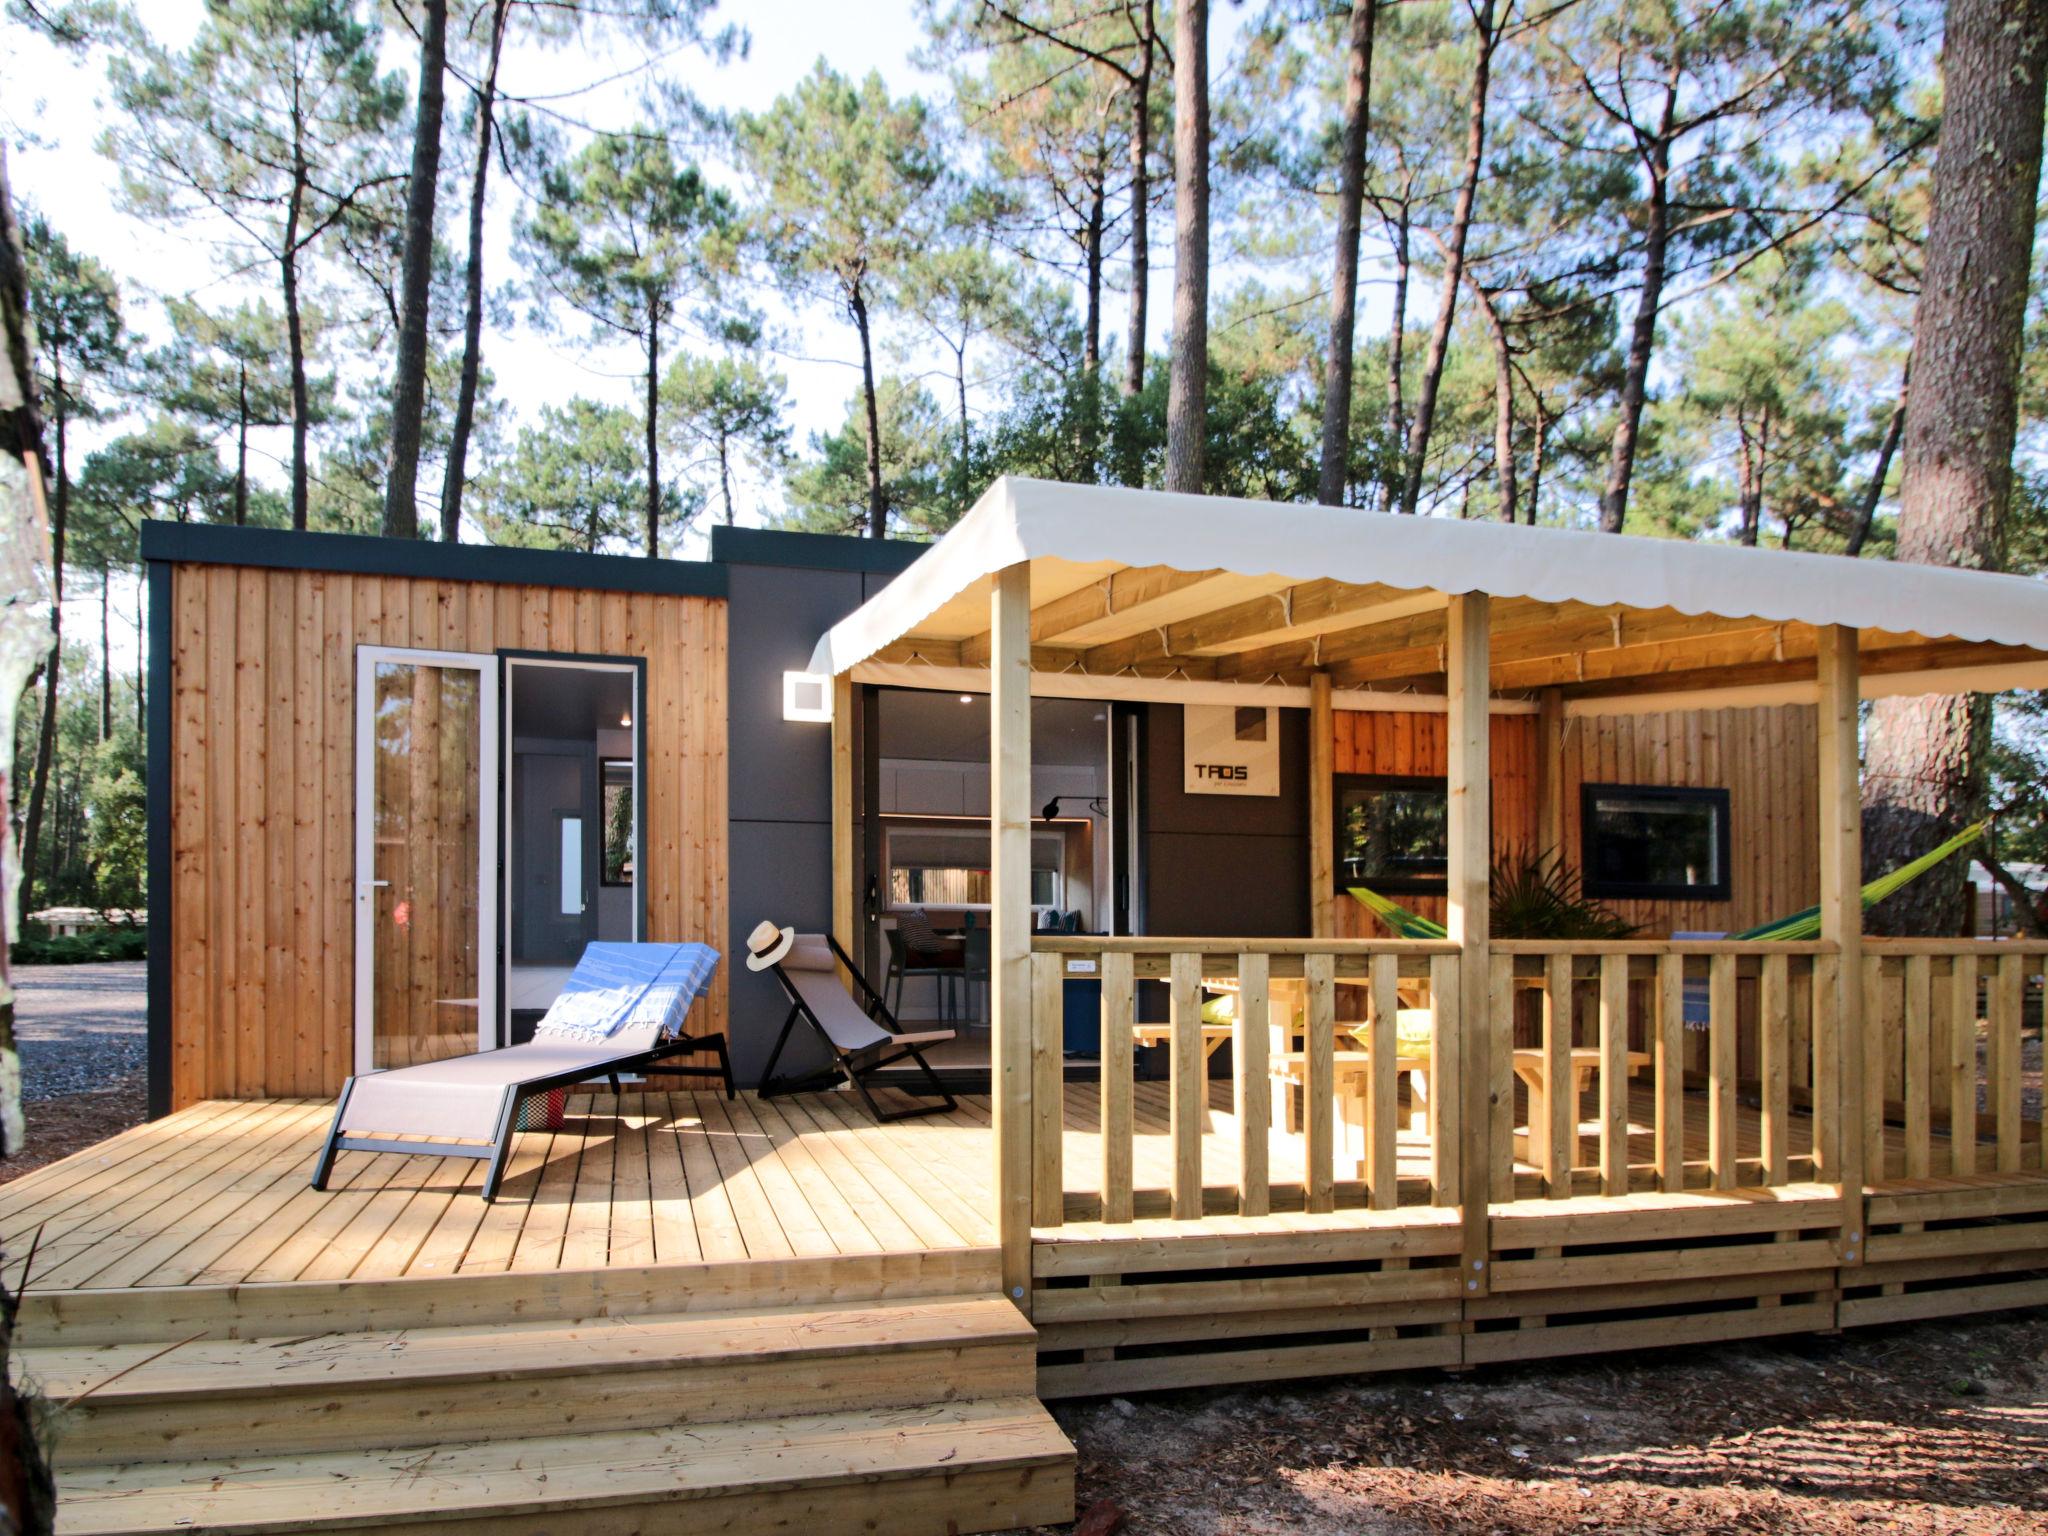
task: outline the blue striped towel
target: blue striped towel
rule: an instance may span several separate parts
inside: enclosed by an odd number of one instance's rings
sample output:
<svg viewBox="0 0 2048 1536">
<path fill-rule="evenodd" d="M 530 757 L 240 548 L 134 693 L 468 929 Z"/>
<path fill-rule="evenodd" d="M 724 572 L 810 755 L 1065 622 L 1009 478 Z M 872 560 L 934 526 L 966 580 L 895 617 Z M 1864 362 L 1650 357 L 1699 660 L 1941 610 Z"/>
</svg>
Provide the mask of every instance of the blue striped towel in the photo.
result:
<svg viewBox="0 0 2048 1536">
<path fill-rule="evenodd" d="M 535 1030 L 536 1036 L 597 1044 L 623 1032 L 654 1028 L 656 1038 L 678 1032 L 691 1004 L 708 988 L 720 958 L 717 950 L 702 944 L 597 942 L 588 945 L 565 986 Z"/>
</svg>

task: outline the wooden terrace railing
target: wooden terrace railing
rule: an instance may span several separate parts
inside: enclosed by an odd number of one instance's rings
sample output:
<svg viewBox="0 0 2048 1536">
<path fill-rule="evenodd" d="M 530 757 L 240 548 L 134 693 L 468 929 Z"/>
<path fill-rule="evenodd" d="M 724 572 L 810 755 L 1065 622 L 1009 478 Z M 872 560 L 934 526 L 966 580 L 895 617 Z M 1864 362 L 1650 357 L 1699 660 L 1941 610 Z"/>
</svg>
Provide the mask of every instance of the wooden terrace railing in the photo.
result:
<svg viewBox="0 0 2048 1536">
<path fill-rule="evenodd" d="M 2043 1168 L 2041 1121 L 2022 1114 L 2023 993 L 2048 960 L 2048 945 L 1960 940 L 1864 941 L 1862 1102 L 1845 1107 L 1837 1082 L 1839 949 L 1825 941 L 1494 941 L 1486 997 L 1459 1022 L 1460 946 L 1450 941 L 1035 936 L 1032 955 L 1031 1220 L 1036 1228 L 1157 1216 L 1271 1218 L 1280 1212 L 1459 1204 L 1461 1160 L 1484 1158 L 1490 1201 L 1693 1190 L 1750 1190 L 1841 1179 L 1843 1135 L 1856 1136 L 1868 1180 Z M 1063 1054 L 1064 982 L 1075 977 L 1102 983 L 1100 1069 L 1095 1084 L 1067 1082 Z M 1167 1048 L 1165 1159 L 1152 1130 L 1147 1178 L 1133 1064 L 1140 1041 Z M 1488 1034 L 1489 1123 L 1461 1125 L 1460 1042 L 1482 1020 Z M 1069 1099 L 1082 1127 L 1094 1098 L 1100 1168 L 1068 1168 Z M 1212 1053 L 1230 1049 L 1229 1133 L 1210 1134 Z M 1202 1023 L 1204 996 L 1234 995 L 1228 1023 Z M 1414 1130 L 1401 1142 L 1403 1077 Z M 1141 1007 L 1143 983 L 1156 983 L 1163 1004 Z"/>
</svg>

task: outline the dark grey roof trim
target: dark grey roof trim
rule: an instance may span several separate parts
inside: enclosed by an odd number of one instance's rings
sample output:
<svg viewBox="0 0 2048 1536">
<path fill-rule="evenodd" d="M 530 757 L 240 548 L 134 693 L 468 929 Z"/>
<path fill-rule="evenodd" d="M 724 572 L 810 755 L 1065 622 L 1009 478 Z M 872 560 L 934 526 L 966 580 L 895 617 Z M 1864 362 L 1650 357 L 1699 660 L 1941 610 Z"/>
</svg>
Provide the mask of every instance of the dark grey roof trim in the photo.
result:
<svg viewBox="0 0 2048 1536">
<path fill-rule="evenodd" d="M 660 559 L 408 540 L 373 536 L 147 521 L 141 529 L 141 554 L 146 561 L 229 565 L 670 595 L 724 597 L 728 588 L 725 569 L 715 562 Z"/>
<path fill-rule="evenodd" d="M 789 567 L 897 575 L 932 547 L 928 542 L 861 538 L 795 531 L 717 526 L 711 530 L 711 560 L 716 563 Z"/>
</svg>

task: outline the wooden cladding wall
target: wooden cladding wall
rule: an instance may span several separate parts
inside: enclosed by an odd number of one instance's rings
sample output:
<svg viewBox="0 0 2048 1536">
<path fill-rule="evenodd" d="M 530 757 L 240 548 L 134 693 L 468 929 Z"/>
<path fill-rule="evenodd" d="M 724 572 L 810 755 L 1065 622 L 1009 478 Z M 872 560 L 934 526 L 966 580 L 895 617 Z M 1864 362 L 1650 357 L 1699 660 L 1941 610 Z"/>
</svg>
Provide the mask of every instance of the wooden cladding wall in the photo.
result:
<svg viewBox="0 0 2048 1536">
<path fill-rule="evenodd" d="M 175 566 L 171 631 L 171 1094 L 174 1109 L 211 1097 L 334 1096 L 353 1065 L 355 648 L 367 644 L 486 653 L 500 648 L 646 656 L 647 935 L 654 940 L 698 940 L 723 948 L 727 929 L 726 611 L 717 599 L 209 565 Z M 727 991 L 722 971 L 693 1024 L 724 1029 Z"/>
<path fill-rule="evenodd" d="M 1580 789 L 1585 782 L 1727 788 L 1731 794 L 1731 900 L 1721 902 L 1633 900 L 1606 903 L 1651 938 L 1678 932 L 1734 932 L 1802 910 L 1819 899 L 1817 719 L 1813 706 L 1792 706 L 1577 718 L 1565 722 L 1561 774 L 1564 856 L 1576 868 L 1580 850 Z M 1335 773 L 1435 776 L 1445 773 L 1445 716 L 1438 714 L 1338 712 L 1334 717 Z M 1492 723 L 1494 845 L 1497 851 L 1538 844 L 1538 720 L 1529 716 L 1496 716 Z M 1337 904 L 1339 936 L 1370 938 L 1384 933 L 1361 905 L 1346 898 Z M 1441 897 L 1397 897 L 1412 910 L 1442 920 Z"/>
</svg>

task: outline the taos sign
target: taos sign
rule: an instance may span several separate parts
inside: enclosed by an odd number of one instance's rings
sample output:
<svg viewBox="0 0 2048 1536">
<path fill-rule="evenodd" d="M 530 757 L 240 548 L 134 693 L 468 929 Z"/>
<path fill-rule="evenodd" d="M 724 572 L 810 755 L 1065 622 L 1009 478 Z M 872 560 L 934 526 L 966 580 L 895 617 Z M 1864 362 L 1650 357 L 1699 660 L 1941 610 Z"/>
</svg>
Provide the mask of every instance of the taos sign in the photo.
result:
<svg viewBox="0 0 2048 1536">
<path fill-rule="evenodd" d="M 1190 705 L 1184 707 L 1184 792 L 1194 794 L 1278 796 L 1280 788 L 1277 709 L 1262 706 Z"/>
</svg>

